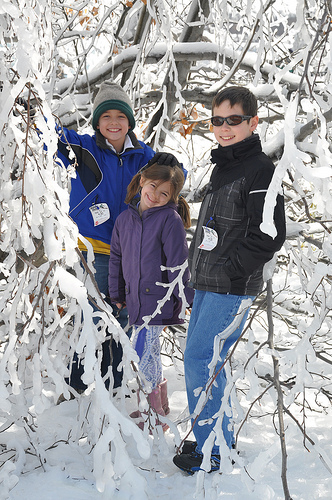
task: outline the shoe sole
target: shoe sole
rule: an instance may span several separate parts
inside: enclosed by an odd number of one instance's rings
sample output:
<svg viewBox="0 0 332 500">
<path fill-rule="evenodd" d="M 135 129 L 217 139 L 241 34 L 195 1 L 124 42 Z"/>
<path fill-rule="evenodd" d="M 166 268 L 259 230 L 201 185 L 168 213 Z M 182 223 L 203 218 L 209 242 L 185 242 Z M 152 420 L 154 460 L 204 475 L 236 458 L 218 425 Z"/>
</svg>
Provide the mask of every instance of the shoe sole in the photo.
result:
<svg viewBox="0 0 332 500">
<path fill-rule="evenodd" d="M 193 475 L 197 472 L 201 471 L 209 473 L 209 474 L 213 472 L 219 471 L 219 467 L 217 468 L 211 468 L 211 470 L 209 471 L 205 471 L 204 469 L 198 468 L 186 469 L 178 465 L 177 467 L 184 472 L 189 475 Z"/>
</svg>

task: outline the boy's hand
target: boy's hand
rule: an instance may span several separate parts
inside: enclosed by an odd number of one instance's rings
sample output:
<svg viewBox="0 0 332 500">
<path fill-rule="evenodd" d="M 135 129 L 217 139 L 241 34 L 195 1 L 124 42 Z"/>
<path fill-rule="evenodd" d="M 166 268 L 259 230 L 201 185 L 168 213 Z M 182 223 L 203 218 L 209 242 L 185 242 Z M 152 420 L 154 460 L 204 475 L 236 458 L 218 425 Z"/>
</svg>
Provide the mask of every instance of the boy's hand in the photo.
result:
<svg viewBox="0 0 332 500">
<path fill-rule="evenodd" d="M 172 167 L 177 166 L 181 168 L 181 165 L 173 154 L 164 152 L 157 152 L 152 159 L 150 159 L 147 165 L 150 166 L 156 163 L 160 165 L 164 165 L 168 166 L 168 165 Z"/>
</svg>

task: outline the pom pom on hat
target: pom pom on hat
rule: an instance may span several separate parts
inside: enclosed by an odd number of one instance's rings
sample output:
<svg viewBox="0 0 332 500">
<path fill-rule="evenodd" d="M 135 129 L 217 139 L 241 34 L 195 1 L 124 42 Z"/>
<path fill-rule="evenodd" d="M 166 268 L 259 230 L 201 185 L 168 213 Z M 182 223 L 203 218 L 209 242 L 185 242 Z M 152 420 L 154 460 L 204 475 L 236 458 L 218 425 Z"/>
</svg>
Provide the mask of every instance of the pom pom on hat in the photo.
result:
<svg viewBox="0 0 332 500">
<path fill-rule="evenodd" d="M 101 115 L 108 110 L 115 109 L 123 112 L 128 118 L 131 129 L 135 128 L 135 120 L 133 112 L 131 100 L 121 86 L 111 81 L 104 81 L 101 85 L 94 102 L 93 111 L 92 125 L 95 131 L 96 129 Z"/>
</svg>

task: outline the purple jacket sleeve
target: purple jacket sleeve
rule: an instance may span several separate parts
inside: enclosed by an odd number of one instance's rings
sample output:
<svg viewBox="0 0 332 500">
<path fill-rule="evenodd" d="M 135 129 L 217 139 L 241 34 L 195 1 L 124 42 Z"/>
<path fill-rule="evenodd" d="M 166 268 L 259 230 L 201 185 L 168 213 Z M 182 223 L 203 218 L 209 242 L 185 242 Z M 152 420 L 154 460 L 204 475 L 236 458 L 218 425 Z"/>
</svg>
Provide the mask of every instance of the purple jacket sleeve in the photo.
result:
<svg viewBox="0 0 332 500">
<path fill-rule="evenodd" d="M 162 236 L 162 243 L 166 261 L 166 267 L 169 268 L 175 267 L 183 264 L 188 258 L 188 247 L 186 239 L 186 235 L 182 220 L 178 215 L 170 219 L 163 229 Z M 191 306 L 194 296 L 194 290 L 188 286 L 190 279 L 190 275 L 187 262 L 183 277 L 184 290 L 187 302 Z M 177 276 L 178 271 L 173 272 L 168 269 L 168 277 L 170 284 Z M 178 284 L 173 292 L 180 300 Z"/>
<path fill-rule="evenodd" d="M 116 220 L 114 228 L 112 233 L 110 254 L 109 267 L 108 283 L 109 287 L 109 295 L 112 302 L 117 302 L 121 303 L 125 302 L 125 284 L 122 271 L 122 255 L 121 248 L 119 243 L 118 220 Z"/>
</svg>

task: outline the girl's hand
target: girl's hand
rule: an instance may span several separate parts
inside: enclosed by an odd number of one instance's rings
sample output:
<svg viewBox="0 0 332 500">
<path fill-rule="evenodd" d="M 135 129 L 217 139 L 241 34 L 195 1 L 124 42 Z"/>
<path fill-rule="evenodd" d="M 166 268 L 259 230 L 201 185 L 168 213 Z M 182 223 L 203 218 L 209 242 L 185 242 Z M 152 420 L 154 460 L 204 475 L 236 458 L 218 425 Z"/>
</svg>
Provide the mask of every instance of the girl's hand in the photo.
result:
<svg viewBox="0 0 332 500">
<path fill-rule="evenodd" d="M 111 303 L 113 310 L 113 315 L 116 319 L 118 317 L 121 311 L 125 306 L 126 308 L 126 304 L 125 302 L 121 303 L 117 302 L 113 302 Z"/>
</svg>

